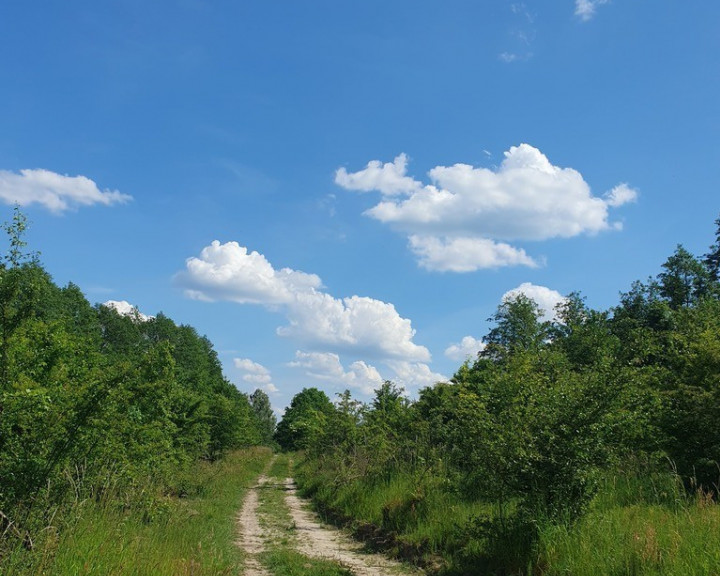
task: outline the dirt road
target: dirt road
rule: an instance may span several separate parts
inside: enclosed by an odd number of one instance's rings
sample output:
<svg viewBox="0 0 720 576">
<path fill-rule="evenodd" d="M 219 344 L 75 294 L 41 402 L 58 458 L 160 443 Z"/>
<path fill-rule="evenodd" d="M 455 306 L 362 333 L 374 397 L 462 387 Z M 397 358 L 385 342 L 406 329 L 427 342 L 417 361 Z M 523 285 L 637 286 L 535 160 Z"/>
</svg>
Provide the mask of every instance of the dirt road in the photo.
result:
<svg viewBox="0 0 720 576">
<path fill-rule="evenodd" d="M 362 552 L 362 546 L 342 532 L 321 522 L 305 502 L 298 495 L 293 478 L 279 478 L 271 473 L 285 472 L 273 457 L 264 474 L 260 476 L 256 485 L 249 491 L 238 517 L 239 544 L 245 553 L 245 576 L 272 576 L 272 572 L 263 565 L 263 555 L 280 546 L 288 546 L 308 558 L 321 558 L 335 563 L 345 568 L 357 576 L 417 576 L 423 573 L 381 555 Z"/>
</svg>

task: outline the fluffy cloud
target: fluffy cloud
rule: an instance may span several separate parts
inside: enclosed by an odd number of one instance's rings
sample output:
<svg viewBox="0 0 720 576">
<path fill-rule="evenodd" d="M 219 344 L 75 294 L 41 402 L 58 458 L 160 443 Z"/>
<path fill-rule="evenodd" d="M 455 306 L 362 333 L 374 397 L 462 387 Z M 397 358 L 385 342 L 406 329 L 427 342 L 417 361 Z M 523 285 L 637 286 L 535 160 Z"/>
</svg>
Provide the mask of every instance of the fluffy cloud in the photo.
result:
<svg viewBox="0 0 720 576">
<path fill-rule="evenodd" d="M 344 167 L 337 170 L 335 179 L 336 183 L 347 189 L 366 192 L 377 190 L 387 196 L 412 193 L 420 190 L 423 185 L 406 175 L 408 159 L 406 154 L 400 154 L 393 162 L 384 164 L 379 161 L 370 161 L 364 169 L 358 172 L 349 174 Z"/>
<path fill-rule="evenodd" d="M 430 360 L 430 354 L 426 348 L 416 345 L 412 340 L 415 334 L 410 320 L 400 317 L 392 304 L 366 297 L 354 296 L 342 299 L 335 298 L 325 293 L 312 292 L 296 294 L 296 298 L 287 308 L 288 325 L 278 329 L 278 335 L 295 338 L 312 345 L 342 350 L 353 350 L 370 354 L 374 356 L 408 358 L 419 360 Z"/>
<path fill-rule="evenodd" d="M 382 384 L 383 380 L 376 368 L 361 361 L 353 362 L 346 371 L 342 365 L 339 356 L 333 353 L 296 351 L 296 361 L 288 364 L 292 367 L 305 369 L 305 376 L 321 381 L 333 383 L 338 389 L 355 389 L 361 391 L 364 395 L 369 395 Z"/>
<path fill-rule="evenodd" d="M 420 267 L 433 271 L 469 272 L 482 268 L 493 268 L 518 265 L 525 265 L 531 267 L 537 267 L 536 261 L 529 257 L 524 250 L 516 248 L 506 243 L 498 243 L 488 239 L 467 237 L 451 238 L 411 235 L 409 239 L 409 246 L 418 258 Z"/>
<path fill-rule="evenodd" d="M 241 372 L 241 377 L 243 381 L 263 390 L 269 394 L 278 394 L 278 389 L 272 382 L 271 372 L 264 366 L 249 359 L 239 358 L 233 358 L 233 365 Z"/>
<path fill-rule="evenodd" d="M 70 176 L 58 174 L 44 169 L 22 169 L 19 174 L 9 171 L 0 170 L 0 201 L 9 204 L 17 204 L 21 206 L 26 206 L 32 204 L 39 204 L 53 212 L 60 213 L 74 208 L 96 204 L 109 205 L 128 202 L 133 198 L 118 191 L 107 190 L 101 191 L 94 181 L 84 176 Z"/>
<path fill-rule="evenodd" d="M 468 358 L 472 359 L 476 357 L 478 353 L 484 349 L 485 345 L 483 341 L 470 336 L 464 336 L 460 343 L 450 345 L 444 352 L 445 356 L 454 361 L 463 362 Z"/>
<path fill-rule="evenodd" d="M 242 372 L 242 379 L 247 382 L 260 385 L 265 385 L 271 382 L 272 379 L 269 370 L 260 364 L 248 359 L 234 358 L 233 362 L 236 368 Z"/>
<path fill-rule="evenodd" d="M 199 258 L 191 257 L 186 262 L 186 271 L 176 277 L 186 289 L 186 294 L 191 297 L 211 301 L 217 300 L 270 305 L 291 303 L 297 293 L 309 292 L 322 286 L 318 276 L 297 271 L 287 268 L 275 270 L 263 255 L 255 251 L 249 252 L 247 248 L 233 242 L 222 244 L 218 241 L 214 241 L 202 250 Z"/>
<path fill-rule="evenodd" d="M 394 372 L 393 377 L 388 378 L 407 390 L 423 388 L 427 386 L 431 386 L 438 382 L 444 381 L 448 381 L 447 377 L 441 374 L 433 372 L 427 364 L 417 362 L 399 361 L 392 360 L 386 362 L 387 366 Z"/>
<path fill-rule="evenodd" d="M 609 206 L 614 207 L 620 206 L 627 203 L 636 202 L 638 194 L 637 191 L 631 188 L 627 184 L 623 183 L 615 187 L 604 195 L 606 204 Z"/>
<path fill-rule="evenodd" d="M 292 367 L 304 369 L 306 376 L 322 382 L 332 383 L 338 389 L 356 389 L 366 395 L 371 395 L 386 379 L 391 380 L 407 390 L 416 389 L 434 384 L 439 381 L 447 381 L 446 377 L 441 374 L 432 372 L 427 364 L 400 360 L 388 360 L 384 362 L 389 370 L 385 379 L 380 373 L 377 368 L 362 361 L 353 362 L 346 371 L 337 354 L 322 352 L 309 352 L 297 351 L 295 361 L 288 364 Z"/>
<path fill-rule="evenodd" d="M 137 322 L 147 322 L 155 317 L 143 314 L 142 314 L 137 307 L 126 301 L 119 301 L 109 300 L 102 304 L 103 306 L 114 309 L 119 314 L 123 316 L 128 316 Z"/>
<path fill-rule="evenodd" d="M 567 238 L 583 234 L 593 234 L 613 228 L 609 220 L 608 210 L 634 200 L 637 194 L 625 184 L 616 187 L 603 198 L 593 196 L 581 174 L 573 169 L 554 166 L 538 149 L 525 143 L 504 152 L 504 160 L 497 169 L 479 168 L 464 164 L 436 167 L 429 171 L 430 184 L 423 184 L 407 175 L 407 157 L 401 154 L 391 165 L 374 161 L 358 172 L 348 173 L 343 167 L 336 172 L 335 182 L 346 189 L 362 191 L 377 190 L 383 197 L 378 204 L 366 211 L 367 215 L 408 234 L 411 248 L 418 257 L 421 265 L 431 270 L 468 271 L 514 265 L 537 266 L 537 262 L 521 249 L 499 241 L 516 240 L 543 240 L 560 237 Z"/>
<path fill-rule="evenodd" d="M 208 301 L 221 300 L 264 305 L 284 312 L 288 321 L 288 325 L 278 328 L 278 335 L 294 338 L 313 348 L 337 350 L 352 350 L 373 356 L 426 361 L 430 359 L 429 350 L 412 342 L 415 334 L 409 319 L 402 318 L 392 304 L 366 297 L 353 296 L 340 299 L 320 290 L 322 283 L 318 276 L 285 268 L 277 271 L 262 254 L 248 250 L 234 242 L 222 244 L 216 241 L 202 251 L 199 258 L 188 258 L 185 270 L 176 276 L 176 281 L 185 287 L 187 296 Z"/>
<path fill-rule="evenodd" d="M 608 3 L 610 0 L 576 0 L 575 5 L 575 15 L 584 21 L 589 21 L 595 14 L 597 6 Z"/>
<path fill-rule="evenodd" d="M 559 304 L 565 301 L 565 298 L 558 292 L 549 288 L 526 282 L 515 288 L 506 292 L 502 297 L 502 301 L 506 302 L 515 298 L 519 295 L 523 294 L 537 303 L 543 313 L 541 320 L 545 320 L 550 321 L 555 319 L 555 307 Z"/>
</svg>

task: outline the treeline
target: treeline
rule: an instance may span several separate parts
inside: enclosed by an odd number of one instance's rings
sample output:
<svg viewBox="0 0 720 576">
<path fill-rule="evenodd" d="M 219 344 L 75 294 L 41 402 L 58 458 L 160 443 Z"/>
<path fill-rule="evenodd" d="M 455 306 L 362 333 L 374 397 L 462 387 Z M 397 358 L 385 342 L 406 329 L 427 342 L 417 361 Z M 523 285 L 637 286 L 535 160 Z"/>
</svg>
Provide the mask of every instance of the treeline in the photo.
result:
<svg viewBox="0 0 720 576">
<path fill-rule="evenodd" d="M 33 254 L 26 251 L 23 236 L 27 225 L 24 215 L 16 209 L 13 220 L 4 226 L 10 244 L 0 266 L 0 513 L 0 559 L 23 538 L 28 548 L 36 531 L 45 529 L 69 501 L 111 499 L 120 509 L 138 508 L 151 521 L 156 494 L 183 495 L 182 472 L 197 459 L 216 460 L 232 448 L 271 442 L 275 421 L 266 395 L 259 390 L 249 399 L 223 376 L 220 363 L 210 341 L 190 326 L 178 325 L 162 314 L 146 320 L 139 315 L 120 315 L 114 308 L 90 304 L 76 285 L 58 287 Z"/>
<path fill-rule="evenodd" d="M 299 475 L 306 491 L 330 517 L 353 522 L 358 531 L 414 558 L 442 557 L 446 569 L 460 573 L 552 573 L 539 544 L 542 533 L 552 526 L 573 527 L 587 514 L 599 490 L 614 491 L 609 498 L 618 505 L 645 503 L 673 506 L 696 493 L 705 504 L 714 502 L 720 477 L 720 218 L 715 241 L 708 253 L 698 258 L 679 245 L 654 278 L 635 283 L 614 308 L 604 311 L 590 309 L 579 294 L 572 294 L 557 308 L 555 321 L 545 322 L 537 303 L 522 295 L 502 303 L 494 315 L 484 351 L 461 366 L 450 381 L 422 389 L 413 402 L 388 381 L 367 405 L 352 399 L 347 391 L 334 404 L 319 390 L 306 389 L 295 398 L 278 427 L 277 439 L 286 449 L 304 448 L 308 457 Z M 646 573 L 627 564 L 616 573 Z M 622 478 L 627 491 L 621 498 L 616 478 Z M 657 557 L 666 562 L 673 552 L 665 549 Z M 652 554 L 645 560 L 641 549 L 638 562 L 655 562 Z M 592 565 L 587 573 L 604 573 Z"/>
</svg>

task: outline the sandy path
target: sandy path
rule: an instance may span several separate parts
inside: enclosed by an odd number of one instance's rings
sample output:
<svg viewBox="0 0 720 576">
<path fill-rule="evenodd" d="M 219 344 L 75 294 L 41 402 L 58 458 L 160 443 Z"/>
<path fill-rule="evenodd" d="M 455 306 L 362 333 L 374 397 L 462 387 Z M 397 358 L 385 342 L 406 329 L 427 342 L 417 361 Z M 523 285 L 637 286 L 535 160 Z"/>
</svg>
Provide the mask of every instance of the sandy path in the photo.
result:
<svg viewBox="0 0 720 576">
<path fill-rule="evenodd" d="M 267 474 L 277 457 L 273 457 L 259 477 L 256 484 L 248 491 L 241 510 L 237 516 L 238 534 L 237 543 L 245 553 L 244 576 L 272 576 L 259 560 L 261 554 L 277 540 L 276 527 L 273 527 L 271 517 L 259 513 L 260 500 L 265 501 L 271 491 L 282 491 L 284 495 L 284 502 L 293 521 L 294 535 L 290 544 L 305 556 L 333 561 L 346 567 L 356 576 L 417 576 L 423 573 L 418 570 L 413 570 L 382 555 L 363 553 L 361 544 L 353 540 L 335 528 L 323 525 L 298 496 L 294 479 L 269 478 Z"/>
<path fill-rule="evenodd" d="M 256 485 L 249 490 L 237 519 L 239 534 L 238 544 L 246 554 L 244 576 L 271 576 L 263 567 L 258 560 L 260 554 L 264 551 L 265 541 L 262 528 L 260 524 L 257 510 L 259 502 L 259 493 L 262 486 L 268 482 L 267 473 L 275 460 L 275 455 L 267 465 L 263 473 L 258 479 Z"/>
<path fill-rule="evenodd" d="M 362 545 L 336 529 L 322 524 L 297 495 L 297 490 L 293 479 L 289 478 L 285 482 L 286 503 L 294 521 L 298 539 L 298 550 L 307 556 L 328 559 L 340 563 L 348 568 L 357 576 L 382 576 L 406 574 L 423 574 L 418 570 L 413 570 L 385 556 L 377 554 L 369 554 L 361 552 Z"/>
</svg>

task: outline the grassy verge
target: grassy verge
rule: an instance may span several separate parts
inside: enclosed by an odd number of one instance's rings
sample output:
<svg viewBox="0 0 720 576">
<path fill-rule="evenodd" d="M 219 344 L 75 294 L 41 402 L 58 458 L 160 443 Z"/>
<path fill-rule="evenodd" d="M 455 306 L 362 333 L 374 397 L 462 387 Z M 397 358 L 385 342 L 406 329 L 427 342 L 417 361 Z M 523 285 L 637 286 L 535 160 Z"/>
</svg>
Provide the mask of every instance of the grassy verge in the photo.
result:
<svg viewBox="0 0 720 576">
<path fill-rule="evenodd" d="M 185 481 L 192 496 L 182 498 L 166 497 L 154 501 L 151 511 L 123 513 L 110 503 L 87 501 L 76 503 L 54 525 L 64 525 L 62 531 L 50 525 L 36 540 L 35 550 L 31 552 L 18 548 L 8 557 L 1 560 L 0 572 L 8 576 L 20 576 L 44 574 L 63 575 L 99 575 L 166 576 L 236 574 L 242 558 L 239 549 L 233 544 L 236 537 L 235 517 L 247 489 L 254 481 L 270 457 L 268 449 L 250 449 L 229 454 L 226 458 L 213 464 L 199 462 Z"/>
<path fill-rule="evenodd" d="M 699 494 L 680 505 L 672 507 L 646 503 L 592 510 L 574 529 L 559 526 L 548 527 L 541 531 L 537 572 L 549 576 L 571 574 L 578 576 L 589 576 L 597 574 L 622 575 L 707 576 L 720 575 L 720 506 L 710 501 L 706 495 Z"/>
<path fill-rule="evenodd" d="M 513 523 L 513 513 L 503 516 L 496 504 L 463 500 L 457 493 L 443 489 L 442 483 L 431 478 L 397 472 L 384 481 L 370 482 L 362 478 L 338 484 L 310 463 L 303 463 L 297 476 L 306 495 L 311 495 L 318 509 L 331 521 L 348 526 L 389 552 L 422 564 L 431 572 L 446 574 L 503 574 L 561 576 L 621 575 L 708 576 L 720 574 L 720 506 L 707 494 L 688 496 L 671 475 L 617 477 L 608 479 L 583 518 L 571 526 L 538 523 L 532 526 Z"/>
</svg>

